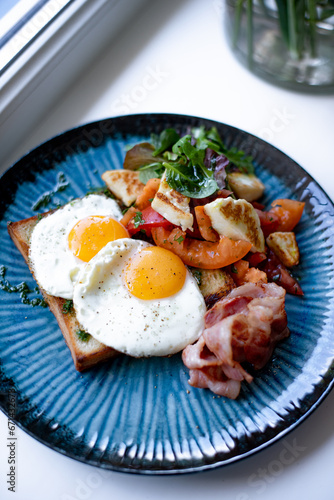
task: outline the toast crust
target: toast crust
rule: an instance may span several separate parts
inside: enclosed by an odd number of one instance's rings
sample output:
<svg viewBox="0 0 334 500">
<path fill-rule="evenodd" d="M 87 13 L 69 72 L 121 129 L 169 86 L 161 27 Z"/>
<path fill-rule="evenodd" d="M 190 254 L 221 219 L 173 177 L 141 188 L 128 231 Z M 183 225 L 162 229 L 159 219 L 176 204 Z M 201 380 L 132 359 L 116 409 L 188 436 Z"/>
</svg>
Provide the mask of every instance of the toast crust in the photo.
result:
<svg viewBox="0 0 334 500">
<path fill-rule="evenodd" d="M 77 320 L 74 312 L 65 313 L 63 307 L 66 302 L 63 298 L 52 296 L 40 287 L 41 292 L 51 311 L 55 316 L 66 343 L 71 353 L 76 370 L 80 372 L 92 367 L 103 361 L 117 356 L 119 353 L 113 349 L 103 344 L 91 337 L 86 341 L 81 340 L 77 334 L 77 330 L 83 330 Z M 39 215 L 15 222 L 9 222 L 7 226 L 8 232 L 14 243 L 22 255 L 30 270 L 34 277 L 34 273 L 32 267 L 29 261 L 29 245 L 32 232 L 40 217 Z M 47 212 L 41 216 L 49 215 L 52 212 Z"/>
</svg>

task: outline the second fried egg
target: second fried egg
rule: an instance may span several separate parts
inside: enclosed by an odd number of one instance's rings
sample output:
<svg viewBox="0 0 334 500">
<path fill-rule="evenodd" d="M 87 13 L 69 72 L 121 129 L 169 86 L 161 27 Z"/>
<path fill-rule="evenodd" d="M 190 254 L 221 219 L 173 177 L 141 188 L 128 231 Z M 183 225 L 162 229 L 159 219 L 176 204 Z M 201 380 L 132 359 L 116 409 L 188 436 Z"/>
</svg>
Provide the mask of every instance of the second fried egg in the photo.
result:
<svg viewBox="0 0 334 500">
<path fill-rule="evenodd" d="M 203 317 L 206 310 L 204 300 L 195 280 L 179 258 L 167 250 L 153 246 L 143 241 L 124 238 L 109 243 L 81 270 L 74 288 L 73 302 L 77 317 L 83 328 L 99 341 L 121 352 L 135 357 L 156 356 L 164 356 L 178 352 L 187 345 L 197 340 L 203 329 L 204 323 Z"/>
</svg>

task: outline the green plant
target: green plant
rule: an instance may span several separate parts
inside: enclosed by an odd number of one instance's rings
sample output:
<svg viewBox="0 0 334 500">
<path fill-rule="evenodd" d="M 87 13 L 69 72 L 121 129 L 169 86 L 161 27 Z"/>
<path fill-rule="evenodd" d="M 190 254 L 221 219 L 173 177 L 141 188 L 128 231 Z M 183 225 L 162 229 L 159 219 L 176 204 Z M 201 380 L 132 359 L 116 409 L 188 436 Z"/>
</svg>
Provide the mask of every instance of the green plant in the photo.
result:
<svg viewBox="0 0 334 500">
<path fill-rule="evenodd" d="M 295 59 L 301 59 L 306 56 L 315 58 L 317 55 L 317 40 L 316 33 L 321 24 L 334 17 L 334 0 L 274 0 L 270 3 L 266 0 L 236 0 L 235 5 L 234 31 L 233 44 L 236 45 L 240 36 L 241 26 L 241 20 L 244 12 L 246 15 L 246 24 L 248 55 L 249 65 L 251 66 L 253 55 L 254 33 L 254 24 L 253 19 L 255 10 L 259 10 L 265 16 L 277 17 L 282 37 L 289 52 L 291 57 Z M 333 27 L 334 32 L 334 25 L 332 21 Z"/>
</svg>

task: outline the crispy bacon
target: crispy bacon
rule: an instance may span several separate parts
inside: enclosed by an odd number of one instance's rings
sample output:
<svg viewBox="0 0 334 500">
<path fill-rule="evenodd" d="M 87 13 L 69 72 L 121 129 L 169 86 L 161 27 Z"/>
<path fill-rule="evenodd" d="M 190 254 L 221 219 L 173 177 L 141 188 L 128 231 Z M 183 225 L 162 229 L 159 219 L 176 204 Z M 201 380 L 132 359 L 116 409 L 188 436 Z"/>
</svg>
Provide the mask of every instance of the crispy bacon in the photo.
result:
<svg viewBox="0 0 334 500">
<path fill-rule="evenodd" d="M 190 369 L 190 385 L 201 388 L 208 388 L 215 393 L 234 399 L 239 395 L 242 380 L 246 380 L 249 384 L 254 378 L 243 368 L 242 363 L 246 362 L 252 365 L 256 371 L 261 368 L 268 362 L 277 343 L 289 335 L 286 312 L 284 306 L 286 290 L 273 283 L 248 283 L 235 289 L 226 297 L 217 302 L 205 315 L 205 329 L 197 342 L 185 348 L 182 354 L 183 363 Z"/>
<path fill-rule="evenodd" d="M 199 388 L 207 388 L 216 394 L 225 396 L 231 399 L 236 399 L 239 394 L 240 390 L 240 382 L 235 380 L 224 378 L 223 374 L 219 373 L 219 367 L 216 367 L 214 372 L 206 369 L 200 370 L 190 370 L 190 376 L 189 383 L 193 386 Z"/>
</svg>

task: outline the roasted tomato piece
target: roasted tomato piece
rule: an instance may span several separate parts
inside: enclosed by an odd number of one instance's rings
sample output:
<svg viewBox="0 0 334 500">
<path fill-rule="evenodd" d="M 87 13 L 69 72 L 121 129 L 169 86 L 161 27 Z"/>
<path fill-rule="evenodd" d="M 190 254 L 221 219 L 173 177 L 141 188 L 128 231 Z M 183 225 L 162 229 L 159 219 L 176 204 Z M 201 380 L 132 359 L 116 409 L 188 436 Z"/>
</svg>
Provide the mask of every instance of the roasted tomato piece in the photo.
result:
<svg viewBox="0 0 334 500">
<path fill-rule="evenodd" d="M 267 256 L 267 260 L 263 261 L 263 263 L 260 263 L 258 267 L 266 273 L 268 278 L 268 281 L 272 281 L 281 286 L 289 293 L 295 295 L 303 295 L 303 292 L 298 282 L 289 272 L 272 250 L 268 250 Z"/>
<path fill-rule="evenodd" d="M 230 196 L 233 192 L 229 190 L 225 189 L 221 189 L 209 196 L 204 198 L 192 198 L 191 201 L 192 206 L 196 207 L 196 206 L 200 205 L 202 206 L 213 201 L 218 198 L 226 198 Z"/>
<path fill-rule="evenodd" d="M 175 226 L 157 212 L 150 206 L 141 211 L 137 210 L 131 219 L 126 226 L 126 228 L 131 236 L 136 233 L 140 231 L 144 231 L 146 235 L 151 236 L 151 232 L 152 228 L 161 227 L 171 230 Z"/>
<path fill-rule="evenodd" d="M 197 223 L 200 235 L 200 237 L 207 241 L 215 242 L 219 240 L 219 236 L 217 232 L 212 228 L 212 223 L 210 217 L 205 213 L 204 206 L 195 206 L 195 219 Z"/>
<path fill-rule="evenodd" d="M 256 252 L 248 254 L 247 259 L 249 263 L 250 267 L 257 267 L 259 264 L 267 259 L 267 255 L 265 253 L 261 252 Z"/>
<path fill-rule="evenodd" d="M 229 265 L 245 256 L 249 251 L 252 245 L 248 242 L 241 240 L 234 241 L 226 237 L 222 236 L 218 242 L 212 242 L 190 238 L 187 237 L 185 232 L 176 226 L 171 232 L 162 227 L 152 228 L 152 236 L 156 245 L 167 249 L 178 255 L 185 264 L 194 267 L 206 269 L 218 269 Z"/>
<path fill-rule="evenodd" d="M 263 211 L 265 207 L 266 206 L 256 201 L 252 201 L 251 203 L 255 209 L 259 209 L 259 210 Z"/>
<path fill-rule="evenodd" d="M 279 221 L 278 227 L 274 231 L 284 231 L 291 232 L 295 227 L 300 220 L 304 209 L 305 203 L 299 201 L 287 199 L 278 199 L 272 202 L 272 207 L 267 213 L 278 217 Z"/>
<path fill-rule="evenodd" d="M 151 202 L 158 190 L 160 185 L 160 179 L 158 178 L 150 178 L 144 187 L 141 193 L 137 198 L 135 203 L 135 207 L 140 210 L 143 210 L 151 205 Z"/>
<path fill-rule="evenodd" d="M 261 228 L 265 237 L 266 237 L 271 233 L 277 231 L 277 229 L 279 225 L 279 216 L 269 211 L 265 211 L 255 208 L 256 211 L 259 217 L 260 221 Z"/>
</svg>

